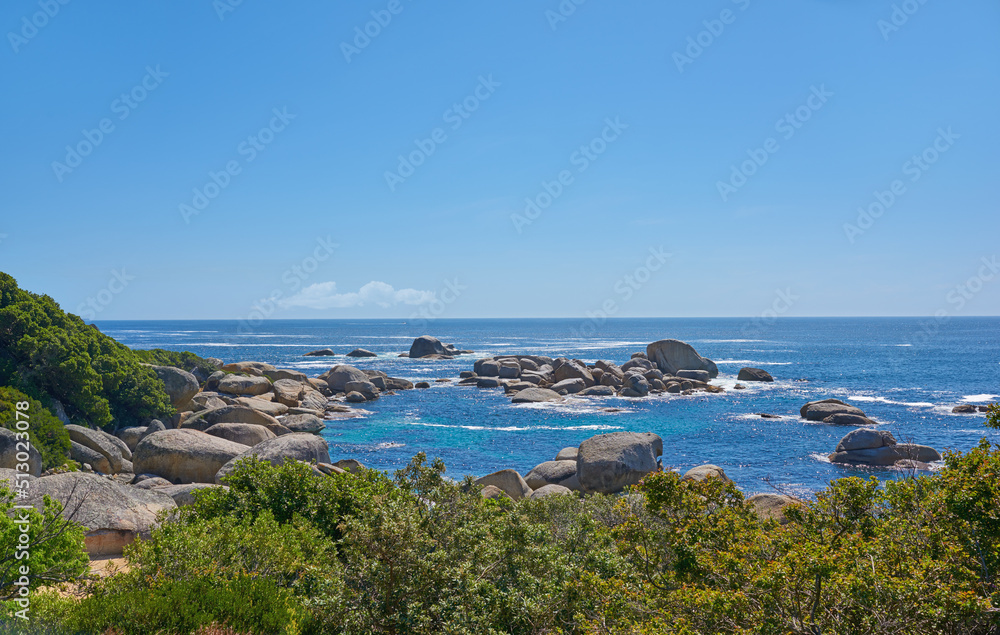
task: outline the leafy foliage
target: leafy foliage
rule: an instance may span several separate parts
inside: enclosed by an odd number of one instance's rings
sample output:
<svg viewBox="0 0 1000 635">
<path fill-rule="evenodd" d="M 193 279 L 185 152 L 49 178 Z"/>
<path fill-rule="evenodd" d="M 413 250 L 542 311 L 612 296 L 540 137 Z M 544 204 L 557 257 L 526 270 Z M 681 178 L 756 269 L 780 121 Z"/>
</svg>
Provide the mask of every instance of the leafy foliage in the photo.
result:
<svg viewBox="0 0 1000 635">
<path fill-rule="evenodd" d="M 50 297 L 21 290 L 11 276 L 0 272 L 0 384 L 13 387 L 45 403 L 55 399 L 63 404 L 69 417 L 76 422 L 104 427 L 116 422 L 122 425 L 134 425 L 146 420 L 172 413 L 171 405 L 161 383 L 151 369 L 142 365 L 139 358 L 130 349 L 99 332 L 96 327 L 87 325 L 77 316 L 63 312 Z"/>
<path fill-rule="evenodd" d="M 16 432 L 17 418 L 15 405 L 19 402 L 28 402 L 30 408 L 22 413 L 27 415 L 30 426 L 28 430 L 30 442 L 41 454 L 44 469 L 61 466 L 67 462 L 70 445 L 69 435 L 61 421 L 38 401 L 13 388 L 0 386 L 0 426 Z"/>
</svg>

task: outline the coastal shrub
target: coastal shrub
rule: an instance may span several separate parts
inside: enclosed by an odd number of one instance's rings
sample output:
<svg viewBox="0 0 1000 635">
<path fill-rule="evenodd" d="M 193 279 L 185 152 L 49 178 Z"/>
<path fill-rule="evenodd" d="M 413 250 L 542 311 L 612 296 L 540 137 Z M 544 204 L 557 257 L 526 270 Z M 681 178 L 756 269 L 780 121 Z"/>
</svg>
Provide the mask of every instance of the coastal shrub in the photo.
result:
<svg viewBox="0 0 1000 635">
<path fill-rule="evenodd" d="M 78 523 L 61 519 L 62 504 L 46 496 L 43 509 L 15 510 L 16 500 L 14 493 L 5 485 L 7 481 L 0 481 L 0 601 L 8 601 L 22 596 L 22 577 L 28 580 L 27 590 L 32 591 L 42 586 L 78 580 L 89 570 L 89 560 L 84 545 L 84 530 Z M 8 618 L 18 607 L 8 602 L 4 607 Z M 23 542 L 21 535 L 27 535 L 27 551 L 18 548 Z M 27 566 L 29 570 L 26 574 L 21 572 L 20 566 Z M 21 529 L 26 526 L 29 530 L 25 533 Z"/>
<path fill-rule="evenodd" d="M 11 387 L 0 387 L 0 426 L 13 431 L 18 431 L 16 425 L 18 421 L 27 421 L 29 425 L 28 431 L 30 442 L 41 454 L 43 469 L 61 466 L 67 462 L 70 445 L 69 435 L 61 421 L 38 401 Z M 22 415 L 18 418 L 16 406 L 20 402 L 28 402 L 29 408 L 21 411 Z"/>
<path fill-rule="evenodd" d="M 78 316 L 66 313 L 48 296 L 33 294 L 18 288 L 15 280 L 7 274 L 0 272 L 0 385 L 11 386 L 47 404 L 56 399 L 63 405 L 69 418 L 75 422 L 105 427 L 115 422 L 122 426 L 135 425 L 151 418 L 166 417 L 174 412 L 162 384 L 151 369 L 143 365 L 130 349 L 103 334 L 94 326 L 85 324 Z"/>
<path fill-rule="evenodd" d="M 156 348 L 148 350 L 138 349 L 132 351 L 141 362 L 153 365 L 175 367 L 190 372 L 199 370 L 207 377 L 218 370 L 212 362 L 188 351 L 174 351 Z"/>
</svg>

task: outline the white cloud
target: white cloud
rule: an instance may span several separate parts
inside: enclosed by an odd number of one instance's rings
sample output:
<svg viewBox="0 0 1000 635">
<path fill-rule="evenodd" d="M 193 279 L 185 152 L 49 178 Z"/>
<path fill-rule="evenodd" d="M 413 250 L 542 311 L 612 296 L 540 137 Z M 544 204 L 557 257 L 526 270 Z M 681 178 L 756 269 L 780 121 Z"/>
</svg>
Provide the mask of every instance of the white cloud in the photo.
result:
<svg viewBox="0 0 1000 635">
<path fill-rule="evenodd" d="M 426 304 L 434 300 L 436 295 L 432 292 L 413 289 L 395 289 L 389 284 L 378 281 L 372 281 L 362 287 L 358 292 L 338 293 L 335 281 L 331 281 L 309 285 L 296 294 L 279 302 L 284 307 L 303 307 L 317 309 L 346 308 L 357 307 L 373 304 L 383 308 L 388 308 L 399 304 L 414 305 Z"/>
</svg>

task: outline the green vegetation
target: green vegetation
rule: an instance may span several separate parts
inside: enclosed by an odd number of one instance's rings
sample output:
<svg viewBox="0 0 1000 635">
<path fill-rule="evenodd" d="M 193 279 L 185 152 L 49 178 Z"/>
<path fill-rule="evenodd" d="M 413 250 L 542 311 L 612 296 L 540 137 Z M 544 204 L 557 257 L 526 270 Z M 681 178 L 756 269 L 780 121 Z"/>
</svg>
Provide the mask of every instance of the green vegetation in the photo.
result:
<svg viewBox="0 0 1000 635">
<path fill-rule="evenodd" d="M 49 406 L 56 399 L 63 405 L 69 418 L 75 422 L 105 427 L 115 423 L 123 426 L 136 425 L 151 418 L 168 416 L 172 411 L 169 399 L 154 372 L 144 365 L 134 352 L 85 323 L 77 316 L 65 313 L 50 297 L 21 290 L 11 276 L 0 272 L 0 385 L 13 387 Z"/>
<path fill-rule="evenodd" d="M 185 351 L 181 352 L 162 349 L 154 349 L 148 350 L 134 349 L 132 351 L 141 362 L 153 365 L 170 366 L 191 372 L 196 369 L 202 372 L 206 377 L 217 371 L 216 366 L 209 361 L 193 353 Z"/>
<path fill-rule="evenodd" d="M 0 426 L 16 432 L 17 415 L 15 407 L 18 402 L 28 401 L 29 409 L 22 414 L 27 414 L 30 425 L 28 432 L 31 445 L 39 450 L 42 457 L 43 469 L 61 466 L 67 462 L 70 445 L 69 436 L 61 421 L 38 401 L 13 388 L 0 386 Z"/>
</svg>

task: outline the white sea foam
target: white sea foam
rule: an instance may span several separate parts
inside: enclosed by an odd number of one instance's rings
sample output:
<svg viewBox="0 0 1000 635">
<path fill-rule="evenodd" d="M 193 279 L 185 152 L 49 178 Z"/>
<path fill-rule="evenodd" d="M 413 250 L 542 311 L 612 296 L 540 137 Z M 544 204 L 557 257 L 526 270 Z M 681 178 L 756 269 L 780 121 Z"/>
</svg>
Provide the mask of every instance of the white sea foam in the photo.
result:
<svg viewBox="0 0 1000 635">
<path fill-rule="evenodd" d="M 880 396 L 850 395 L 846 397 L 849 400 L 861 402 L 875 402 L 893 405 L 900 405 L 908 407 L 923 408 L 933 408 L 938 407 L 937 404 L 926 402 L 909 402 L 893 400 Z"/>
<path fill-rule="evenodd" d="M 572 426 L 506 426 L 493 428 L 484 426 L 458 425 L 441 424 L 416 421 L 405 421 L 404 425 L 411 425 L 429 427 L 456 429 L 463 429 L 473 431 L 497 431 L 512 432 L 542 430 L 547 430 L 560 431 L 564 430 L 577 431 L 618 430 L 623 428 L 620 426 L 615 426 L 599 424 Z"/>
<path fill-rule="evenodd" d="M 967 395 L 962 397 L 962 401 L 976 403 L 991 402 L 997 400 L 1000 396 L 1000 395 L 990 394 L 980 394 L 976 395 Z"/>
<path fill-rule="evenodd" d="M 376 449 L 390 449 L 394 448 L 405 447 L 406 443 L 388 442 L 380 442 L 373 447 Z"/>
<path fill-rule="evenodd" d="M 820 453 L 810 453 L 809 456 L 814 459 L 818 461 L 823 463 L 832 464 L 829 458 L 828 454 Z"/>
<path fill-rule="evenodd" d="M 712 360 L 717 364 L 726 364 L 751 366 L 780 366 L 793 365 L 797 362 L 767 362 L 751 360 L 730 360 L 724 359 L 722 360 Z"/>
</svg>

